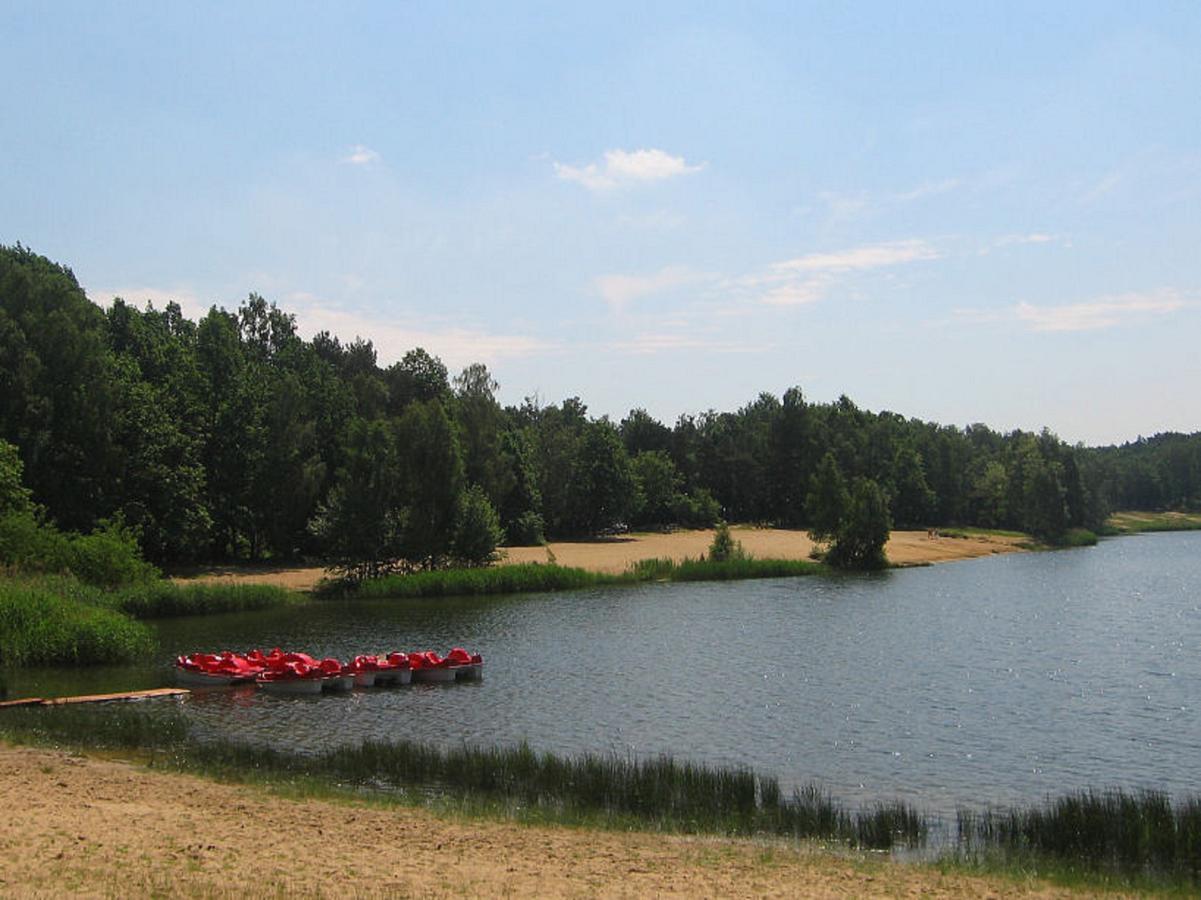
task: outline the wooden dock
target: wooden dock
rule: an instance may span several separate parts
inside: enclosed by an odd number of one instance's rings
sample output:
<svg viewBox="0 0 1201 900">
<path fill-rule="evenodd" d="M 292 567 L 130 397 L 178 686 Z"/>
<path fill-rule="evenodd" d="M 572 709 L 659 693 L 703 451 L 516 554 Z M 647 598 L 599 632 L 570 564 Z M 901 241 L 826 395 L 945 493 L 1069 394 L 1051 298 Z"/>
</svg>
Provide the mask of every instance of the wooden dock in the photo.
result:
<svg viewBox="0 0 1201 900">
<path fill-rule="evenodd" d="M 0 708 L 24 706 L 52 706 L 87 703 L 93 703 L 136 700 L 161 697 L 183 696 L 191 692 L 186 688 L 159 688 L 147 690 L 51 698 L 24 698 L 15 700 L 0 702 Z"/>
</svg>

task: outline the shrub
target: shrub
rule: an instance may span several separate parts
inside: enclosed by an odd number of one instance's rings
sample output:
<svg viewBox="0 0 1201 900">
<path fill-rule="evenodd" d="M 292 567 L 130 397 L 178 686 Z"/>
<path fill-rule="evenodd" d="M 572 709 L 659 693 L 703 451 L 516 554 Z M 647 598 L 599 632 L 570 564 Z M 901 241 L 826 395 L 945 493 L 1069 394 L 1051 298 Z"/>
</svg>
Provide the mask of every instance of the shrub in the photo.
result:
<svg viewBox="0 0 1201 900">
<path fill-rule="evenodd" d="M 734 540 L 731 535 L 728 524 L 720 520 L 716 525 L 714 537 L 708 552 L 708 559 L 712 562 L 723 562 L 745 558 L 746 554 L 740 542 Z"/>
</svg>

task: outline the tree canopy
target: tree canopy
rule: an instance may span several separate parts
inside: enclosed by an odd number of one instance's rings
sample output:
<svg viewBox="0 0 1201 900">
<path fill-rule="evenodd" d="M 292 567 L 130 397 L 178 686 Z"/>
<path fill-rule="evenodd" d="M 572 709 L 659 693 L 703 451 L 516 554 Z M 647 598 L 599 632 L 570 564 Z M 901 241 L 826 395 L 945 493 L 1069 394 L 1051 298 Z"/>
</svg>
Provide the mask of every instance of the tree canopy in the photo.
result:
<svg viewBox="0 0 1201 900">
<path fill-rule="evenodd" d="M 464 521 L 486 538 L 493 515 L 509 543 L 594 534 L 622 526 L 712 525 L 717 519 L 804 528 L 856 560 L 871 560 L 882 520 L 913 528 L 958 524 L 1019 529 L 1053 541 L 1073 527 L 1100 527 L 1110 509 L 1201 509 L 1201 434 L 1161 434 L 1119 447 L 1070 446 L 1048 431 L 1000 433 L 978 423 L 960 428 L 859 409 L 849 398 L 815 404 L 794 386 L 780 397 L 764 392 L 736 411 L 683 415 L 670 427 L 637 407 L 618 424 L 591 415 L 581 398 L 501 406 L 493 373 L 477 362 L 452 378 L 442 360 L 418 347 L 385 364 L 369 337 L 345 343 L 324 331 L 305 341 L 293 316 L 254 292 L 232 310 L 216 304 L 194 322 L 177 305 L 137 307 L 117 297 L 104 308 L 88 299 L 70 269 L 20 246 L 0 248 L 0 444 L 0 504 L 34 503 L 58 528 L 85 533 L 119 517 L 154 562 L 311 556 L 337 560 L 354 569 L 435 566 L 465 553 Z"/>
</svg>

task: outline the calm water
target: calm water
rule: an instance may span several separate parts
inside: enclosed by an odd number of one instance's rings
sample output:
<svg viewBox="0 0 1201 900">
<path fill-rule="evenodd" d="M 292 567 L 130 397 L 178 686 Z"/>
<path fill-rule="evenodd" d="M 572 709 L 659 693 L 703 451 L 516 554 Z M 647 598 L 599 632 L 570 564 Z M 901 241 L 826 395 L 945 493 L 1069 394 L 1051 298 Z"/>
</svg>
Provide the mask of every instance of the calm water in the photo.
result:
<svg viewBox="0 0 1201 900">
<path fill-rule="evenodd" d="M 170 683 L 169 662 L 179 651 L 280 645 L 343 657 L 370 650 L 466 647 L 482 651 L 488 663 L 484 683 L 398 688 L 310 698 L 279 698 L 247 690 L 198 692 L 181 705 L 200 728 L 258 742 L 281 741 L 315 749 L 332 743 L 404 736 L 449 745 L 527 740 L 537 749 L 672 755 L 722 764 L 746 764 L 793 784 L 815 780 L 848 803 L 902 796 L 934 812 L 952 812 L 958 804 L 1029 801 L 1084 786 L 1154 787 L 1179 795 L 1198 792 L 1201 774 L 1201 532 L 1120 538 L 1087 550 L 1013 555 L 863 577 L 790 579 L 729 584 L 659 585 L 483 600 L 361 603 L 165 622 L 159 626 L 163 654 L 153 667 L 74 673 L 13 673 L 13 694 L 154 686 Z"/>
</svg>

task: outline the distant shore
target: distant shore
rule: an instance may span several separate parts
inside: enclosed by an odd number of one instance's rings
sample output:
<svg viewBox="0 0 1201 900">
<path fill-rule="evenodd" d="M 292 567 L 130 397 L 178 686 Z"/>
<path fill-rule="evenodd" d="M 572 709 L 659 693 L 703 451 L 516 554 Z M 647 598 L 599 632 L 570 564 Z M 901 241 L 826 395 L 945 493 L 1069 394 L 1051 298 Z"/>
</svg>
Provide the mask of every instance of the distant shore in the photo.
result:
<svg viewBox="0 0 1201 900">
<path fill-rule="evenodd" d="M 643 559 L 668 558 L 678 561 L 686 557 L 697 558 L 704 556 L 713 538 L 713 531 L 707 529 L 657 533 L 635 533 L 578 541 L 553 541 L 544 546 L 506 548 L 503 564 L 555 561 L 560 565 L 609 574 L 621 574 L 632 564 Z M 991 534 L 951 537 L 923 531 L 893 531 L 885 551 L 893 565 L 907 566 L 954 561 L 1022 550 L 1023 537 Z M 193 574 L 177 577 L 176 581 L 231 581 L 279 585 L 297 591 L 311 591 L 327 573 L 322 567 L 307 566 L 235 565 L 206 567 Z M 730 531 L 748 554 L 761 559 L 808 559 L 814 545 L 805 531 L 735 526 Z"/>
</svg>

